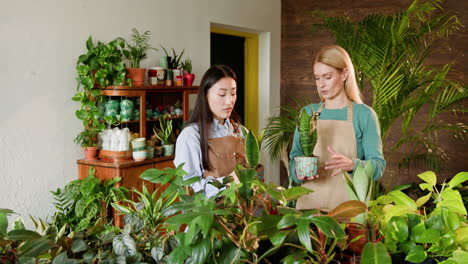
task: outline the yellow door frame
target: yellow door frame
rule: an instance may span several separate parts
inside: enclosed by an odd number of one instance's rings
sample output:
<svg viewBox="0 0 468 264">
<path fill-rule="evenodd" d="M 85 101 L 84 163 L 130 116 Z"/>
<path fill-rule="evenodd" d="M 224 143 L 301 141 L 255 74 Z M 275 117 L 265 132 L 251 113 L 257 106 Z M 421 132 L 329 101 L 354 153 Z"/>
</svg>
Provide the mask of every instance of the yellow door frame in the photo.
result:
<svg viewBox="0 0 468 264">
<path fill-rule="evenodd" d="M 258 34 L 249 33 L 227 29 L 222 28 L 212 27 L 210 32 L 215 33 L 236 36 L 245 38 L 244 53 L 244 69 L 245 83 L 244 110 L 245 116 L 244 125 L 253 132 L 258 135 Z"/>
</svg>

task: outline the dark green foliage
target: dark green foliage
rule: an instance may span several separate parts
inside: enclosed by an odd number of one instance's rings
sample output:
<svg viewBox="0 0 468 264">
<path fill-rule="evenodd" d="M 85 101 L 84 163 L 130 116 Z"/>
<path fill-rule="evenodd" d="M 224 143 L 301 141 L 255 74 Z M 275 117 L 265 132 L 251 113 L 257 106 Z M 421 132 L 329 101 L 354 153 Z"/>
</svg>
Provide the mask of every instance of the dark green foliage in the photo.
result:
<svg viewBox="0 0 468 264">
<path fill-rule="evenodd" d="M 310 117 L 304 109 L 299 118 L 299 139 L 302 150 L 305 156 L 312 157 L 314 148 L 317 142 L 318 137 L 316 128 L 317 124 L 318 116 L 314 113 Z"/>
</svg>

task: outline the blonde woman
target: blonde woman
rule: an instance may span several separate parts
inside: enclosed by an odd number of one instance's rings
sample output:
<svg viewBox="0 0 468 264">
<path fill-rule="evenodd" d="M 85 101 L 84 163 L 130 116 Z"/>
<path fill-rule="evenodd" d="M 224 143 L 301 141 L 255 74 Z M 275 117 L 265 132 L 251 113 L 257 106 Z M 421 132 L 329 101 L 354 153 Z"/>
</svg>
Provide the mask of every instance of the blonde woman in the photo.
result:
<svg viewBox="0 0 468 264">
<path fill-rule="evenodd" d="M 319 208 L 323 210 L 332 209 L 343 202 L 349 200 L 341 172 L 344 171 L 353 174 L 358 163 L 372 162 L 375 180 L 381 177 L 386 164 L 383 155 L 378 119 L 373 109 L 363 103 L 355 77 L 354 67 L 348 54 L 341 46 L 331 45 L 322 48 L 317 54 L 313 64 L 315 81 L 321 102 L 317 104 L 311 104 L 303 108 L 311 116 L 312 112 L 319 113 L 319 118 L 317 124 L 318 140 L 313 152 L 314 156 L 318 156 L 320 163 L 318 174 L 307 178 L 296 174 L 296 166 L 294 157 L 303 155 L 299 140 L 298 130 L 296 129 L 294 140 L 290 156 L 290 173 L 293 180 L 304 187 L 312 189 L 313 193 L 301 197 L 297 202 L 297 209 L 306 209 Z"/>
</svg>

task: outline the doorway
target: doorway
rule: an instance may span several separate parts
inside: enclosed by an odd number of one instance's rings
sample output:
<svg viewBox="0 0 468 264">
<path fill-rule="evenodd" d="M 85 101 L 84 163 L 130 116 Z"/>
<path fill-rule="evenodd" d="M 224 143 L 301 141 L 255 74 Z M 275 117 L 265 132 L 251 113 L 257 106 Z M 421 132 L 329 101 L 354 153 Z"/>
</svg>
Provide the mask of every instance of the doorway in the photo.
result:
<svg viewBox="0 0 468 264">
<path fill-rule="evenodd" d="M 244 77 L 244 48 L 245 38 L 243 37 L 234 36 L 212 32 L 210 41 L 211 45 L 211 49 L 210 53 L 211 57 L 210 65 L 221 64 L 228 65 L 236 73 L 237 79 L 237 100 L 234 108 L 243 123 L 245 122 L 244 107 L 245 90 Z"/>
<path fill-rule="evenodd" d="M 232 67 L 236 73 L 238 78 L 238 95 L 235 109 L 240 116 L 243 123 L 246 127 L 258 135 L 258 45 L 258 35 L 256 34 L 215 27 L 211 27 L 211 65 L 216 64 L 226 64 Z M 232 43 L 218 42 L 219 41 L 233 42 Z"/>
</svg>

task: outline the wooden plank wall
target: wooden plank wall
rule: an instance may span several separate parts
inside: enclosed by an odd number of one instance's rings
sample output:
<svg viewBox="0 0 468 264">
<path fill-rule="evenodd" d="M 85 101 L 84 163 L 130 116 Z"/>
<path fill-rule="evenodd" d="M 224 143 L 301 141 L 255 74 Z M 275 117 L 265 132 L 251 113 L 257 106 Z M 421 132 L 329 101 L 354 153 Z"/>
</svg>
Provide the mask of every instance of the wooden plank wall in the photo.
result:
<svg viewBox="0 0 468 264">
<path fill-rule="evenodd" d="M 334 0 L 282 0 L 281 85 L 281 105 L 292 104 L 292 98 L 309 98 L 311 102 L 318 102 L 318 97 L 313 79 L 312 63 L 315 53 L 321 46 L 335 43 L 332 34 L 327 32 L 311 32 L 310 25 L 319 22 L 318 18 L 312 15 L 312 11 L 320 10 L 332 16 L 346 15 L 354 19 L 358 20 L 371 13 L 393 13 L 406 9 L 412 1 L 408 0 L 364 0 L 356 1 Z M 467 50 L 468 1 L 446 0 L 442 5 L 444 9 L 456 14 L 465 26 L 450 39 L 450 48 L 444 52 L 430 58 L 430 63 L 443 64 L 455 61 L 454 67 L 463 80 L 467 71 L 465 54 Z M 462 142 L 443 132 L 440 138 L 441 144 L 447 151 L 449 160 L 439 174 L 440 178 L 448 178 L 459 172 L 468 170 L 468 142 Z M 384 155 L 389 158 L 387 168 L 382 181 L 387 187 L 405 183 L 418 182 L 417 174 L 427 170 L 420 164 L 415 164 L 409 169 L 400 169 L 392 156 L 398 156 L 398 153 L 389 153 L 388 149 L 384 149 Z M 440 118 L 447 121 L 468 123 L 468 117 L 464 116 L 455 116 L 451 114 L 446 114 Z M 282 185 L 287 183 L 287 172 L 282 167 L 281 176 Z M 371 105 L 371 95 L 364 90 L 364 100 L 366 104 Z M 468 104 L 468 99 L 463 103 L 466 110 Z M 399 131 L 391 131 L 394 136 Z M 390 143 L 394 142 L 393 138 L 390 138 Z M 421 124 L 424 120 L 416 121 Z"/>
</svg>

